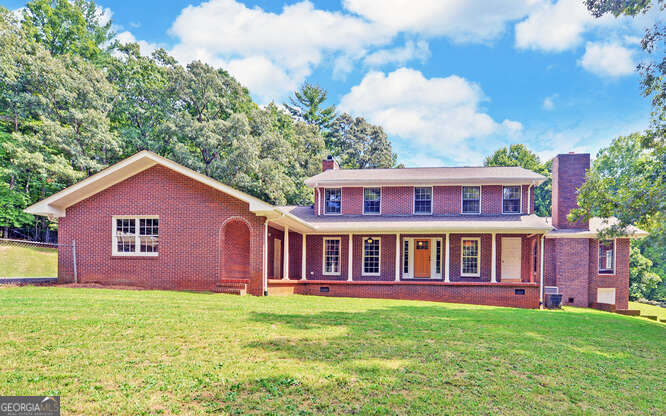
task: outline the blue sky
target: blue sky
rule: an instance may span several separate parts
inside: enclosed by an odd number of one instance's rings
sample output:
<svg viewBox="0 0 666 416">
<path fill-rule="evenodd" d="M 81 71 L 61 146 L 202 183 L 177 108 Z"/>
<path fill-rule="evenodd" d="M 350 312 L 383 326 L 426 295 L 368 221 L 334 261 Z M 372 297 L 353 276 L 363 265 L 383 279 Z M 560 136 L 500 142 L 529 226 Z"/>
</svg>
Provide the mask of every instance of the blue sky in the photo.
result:
<svg viewBox="0 0 666 416">
<path fill-rule="evenodd" d="M 215 0 L 199 3 L 145 0 L 133 2 L 105 0 L 99 2 L 112 17 L 119 40 L 139 40 L 143 53 L 162 46 L 184 64 L 196 58 L 226 69 L 249 88 L 258 103 L 281 102 L 306 79 L 327 88 L 331 104 L 383 126 L 402 162 L 409 166 L 454 165 L 476 165 L 495 149 L 513 143 L 523 143 L 544 158 L 571 151 L 595 152 L 617 136 L 647 128 L 650 109 L 649 102 L 639 94 L 639 78 L 633 67 L 643 58 L 638 44 L 644 27 L 656 19 L 654 14 L 635 19 L 607 17 L 593 20 L 580 0 L 401 0 L 271 1 Z M 12 9 L 23 6 L 23 1 L 3 2 Z"/>
</svg>

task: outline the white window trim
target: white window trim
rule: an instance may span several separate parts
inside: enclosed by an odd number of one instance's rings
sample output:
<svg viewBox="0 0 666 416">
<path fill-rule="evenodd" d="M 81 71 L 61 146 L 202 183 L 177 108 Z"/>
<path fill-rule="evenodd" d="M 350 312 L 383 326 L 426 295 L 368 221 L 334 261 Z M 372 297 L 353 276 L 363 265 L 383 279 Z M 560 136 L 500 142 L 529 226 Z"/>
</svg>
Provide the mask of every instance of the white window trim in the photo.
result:
<svg viewBox="0 0 666 416">
<path fill-rule="evenodd" d="M 363 205 L 363 215 L 381 215 L 382 198 L 383 188 L 379 186 L 377 187 L 373 187 L 369 186 L 367 187 L 363 187 L 363 193 L 362 197 Z M 379 197 L 379 212 L 377 213 L 366 213 L 365 208 L 365 190 L 368 189 L 378 189 L 380 190 Z"/>
<path fill-rule="evenodd" d="M 601 241 L 597 240 L 597 275 L 604 277 L 611 277 L 616 275 L 616 269 L 617 249 L 616 238 L 612 238 L 613 244 L 613 260 L 612 273 L 602 273 L 599 267 L 599 252 Z M 607 241 L 612 241 L 610 240 L 604 240 Z"/>
<path fill-rule="evenodd" d="M 343 192 L 343 188 L 341 187 L 325 187 L 323 193 L 323 211 L 324 215 L 342 215 Z M 339 189 L 340 191 L 340 212 L 336 213 L 331 213 L 327 212 L 326 190 L 328 190 L 329 189 Z"/>
<path fill-rule="evenodd" d="M 159 216 L 155 215 L 117 215 L 112 217 L 112 256 L 117 257 L 157 257 L 159 254 L 159 245 L 158 248 L 158 252 L 140 252 L 140 240 L 138 219 L 159 219 Z M 131 219 L 135 221 L 135 252 L 118 252 L 117 249 L 116 219 Z"/>
<path fill-rule="evenodd" d="M 481 239 L 478 237 L 461 237 L 460 242 L 460 277 L 480 277 L 481 271 Z M 477 257 L 477 268 L 478 272 L 474 274 L 468 273 L 463 273 L 463 245 L 464 241 L 470 241 L 470 240 L 478 242 Z"/>
<path fill-rule="evenodd" d="M 432 215 L 433 210 L 434 198 L 434 192 L 433 186 L 413 186 L 412 189 L 413 211 L 413 215 Z M 418 212 L 418 214 L 415 210 L 416 206 L 416 191 L 415 193 L 416 188 L 430 188 L 431 192 L 431 198 L 430 211 L 426 213 L 427 212 Z"/>
<path fill-rule="evenodd" d="M 364 236 L 361 241 L 362 241 L 362 247 L 361 270 L 361 276 L 381 276 L 382 250 L 382 244 L 381 237 L 368 236 Z M 371 238 L 379 241 L 379 265 L 377 273 L 366 273 L 364 269 L 365 263 L 365 239 Z"/>
<path fill-rule="evenodd" d="M 501 199 L 502 207 L 502 214 L 505 215 L 519 215 L 523 213 L 522 208 L 523 193 L 522 190 L 523 185 L 502 185 Z M 503 191 L 505 187 L 519 187 L 520 189 L 520 199 L 519 212 L 505 212 L 504 209 L 504 193 Z"/>
<path fill-rule="evenodd" d="M 322 275 L 326 275 L 339 276 L 341 275 L 342 265 L 342 245 L 340 237 L 327 237 L 323 238 L 322 251 Z M 334 241 L 332 240 L 338 241 L 339 252 L 338 255 L 338 272 L 326 272 L 326 247 L 327 241 Z"/>
<path fill-rule="evenodd" d="M 461 185 L 460 189 L 461 193 L 461 204 L 460 213 L 463 215 L 480 215 L 482 210 L 482 185 Z M 479 189 L 479 211 L 477 212 L 465 212 L 463 211 L 464 203 L 464 187 L 478 187 Z"/>
</svg>

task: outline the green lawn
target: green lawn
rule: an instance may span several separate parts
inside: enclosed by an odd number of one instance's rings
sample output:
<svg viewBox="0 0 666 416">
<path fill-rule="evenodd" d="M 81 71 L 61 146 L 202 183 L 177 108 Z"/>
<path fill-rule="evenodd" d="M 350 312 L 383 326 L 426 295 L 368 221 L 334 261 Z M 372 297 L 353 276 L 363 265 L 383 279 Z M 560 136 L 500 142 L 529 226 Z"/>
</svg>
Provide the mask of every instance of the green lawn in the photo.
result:
<svg viewBox="0 0 666 416">
<path fill-rule="evenodd" d="M 4 242 L 0 242 L 0 277 L 55 277 L 57 274 L 57 250 L 53 248 L 48 248 L 14 245 L 8 245 Z"/>
<path fill-rule="evenodd" d="M 640 310 L 642 315 L 656 315 L 660 319 L 666 320 L 666 308 L 637 302 L 629 302 L 629 309 L 636 309 Z"/>
<path fill-rule="evenodd" d="M 64 414 L 368 414 L 485 414 L 664 414 L 666 410 L 666 324 L 592 310 L 571 308 L 561 311 L 544 311 L 391 300 L 353 299 L 295 296 L 266 298 L 179 292 L 102 290 L 47 287 L 16 287 L 0 289 L 0 395 L 60 394 Z"/>
</svg>

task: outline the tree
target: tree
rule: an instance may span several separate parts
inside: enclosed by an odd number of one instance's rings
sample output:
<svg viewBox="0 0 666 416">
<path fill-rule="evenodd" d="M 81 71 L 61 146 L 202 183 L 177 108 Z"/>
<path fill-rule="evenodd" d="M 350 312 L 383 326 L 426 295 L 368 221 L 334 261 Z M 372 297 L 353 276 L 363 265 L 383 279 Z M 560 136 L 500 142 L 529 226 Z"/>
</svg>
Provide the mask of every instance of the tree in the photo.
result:
<svg viewBox="0 0 666 416">
<path fill-rule="evenodd" d="M 105 17 L 103 10 L 97 7 L 93 0 L 34 0 L 27 3 L 24 9 L 22 26 L 24 30 L 31 39 L 43 45 L 53 55 L 75 54 L 87 59 L 95 59 L 105 51 L 105 45 L 113 38 L 114 34 L 111 29 L 111 20 Z"/>
<path fill-rule="evenodd" d="M 631 300 L 647 299 L 654 300 L 666 300 L 666 297 L 661 299 L 660 287 L 662 283 L 662 278 L 657 274 L 652 271 L 652 261 L 646 257 L 642 255 L 638 247 L 632 244 L 630 255 L 630 268 L 629 291 L 629 296 Z"/>
<path fill-rule="evenodd" d="M 395 166 L 397 159 L 397 155 L 393 153 L 391 144 L 382 128 L 366 122 L 366 120 L 360 117 L 355 118 L 345 112 L 337 117 L 331 125 L 329 145 L 326 147 L 337 157 L 341 167 L 351 169 L 380 168 L 390 168 Z"/>
<path fill-rule="evenodd" d="M 322 135 L 326 138 L 328 135 L 328 131 L 333 121 L 336 117 L 335 109 L 334 105 L 323 107 L 323 103 L 326 101 L 328 92 L 320 86 L 311 84 L 306 82 L 301 86 L 300 90 L 294 92 L 293 96 L 289 97 L 290 104 L 285 103 L 284 105 L 293 116 L 309 124 L 318 126 Z"/>
<path fill-rule="evenodd" d="M 642 75 L 641 87 L 643 95 L 647 97 L 652 97 L 652 127 L 643 138 L 647 145 L 664 147 L 664 142 L 666 134 L 666 54 L 664 48 L 666 44 L 666 27 L 662 19 L 651 28 L 646 29 L 641 45 L 642 49 L 655 59 L 640 63 L 637 68 Z M 585 0 L 585 4 L 594 17 L 598 18 L 607 14 L 611 14 L 616 17 L 623 15 L 633 17 L 647 13 L 653 6 L 663 12 L 666 7 L 666 0 Z"/>
<path fill-rule="evenodd" d="M 552 176 L 551 172 L 552 166 L 552 161 L 542 163 L 539 157 L 534 153 L 521 144 L 513 144 L 513 145 L 499 149 L 485 159 L 484 166 L 518 166 L 538 173 L 544 175 L 547 179 L 540 185 L 535 188 L 534 196 L 535 212 L 538 216 L 551 216 L 552 194 Z"/>
</svg>

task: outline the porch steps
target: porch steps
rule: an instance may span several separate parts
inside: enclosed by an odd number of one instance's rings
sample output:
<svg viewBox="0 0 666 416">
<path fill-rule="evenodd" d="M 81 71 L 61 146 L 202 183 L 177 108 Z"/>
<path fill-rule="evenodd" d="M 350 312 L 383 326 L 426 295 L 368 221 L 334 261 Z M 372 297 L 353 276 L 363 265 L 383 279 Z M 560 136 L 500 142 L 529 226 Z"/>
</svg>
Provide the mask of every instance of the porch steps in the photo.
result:
<svg viewBox="0 0 666 416">
<path fill-rule="evenodd" d="M 640 310 L 622 309 L 617 309 L 615 312 L 619 314 L 630 316 L 640 316 L 641 313 Z"/>
<path fill-rule="evenodd" d="M 656 321 L 658 321 L 658 316 L 656 315 L 641 315 L 642 317 Z"/>
<path fill-rule="evenodd" d="M 247 294 L 247 288 L 249 284 L 249 279 L 224 279 L 217 283 L 214 292 L 219 293 L 231 294 L 238 295 L 242 296 Z"/>
</svg>

